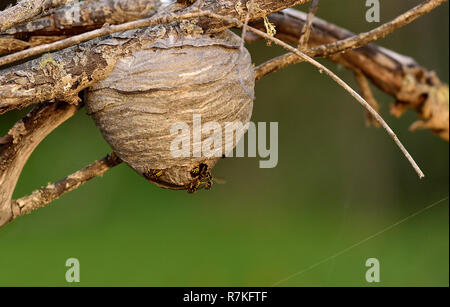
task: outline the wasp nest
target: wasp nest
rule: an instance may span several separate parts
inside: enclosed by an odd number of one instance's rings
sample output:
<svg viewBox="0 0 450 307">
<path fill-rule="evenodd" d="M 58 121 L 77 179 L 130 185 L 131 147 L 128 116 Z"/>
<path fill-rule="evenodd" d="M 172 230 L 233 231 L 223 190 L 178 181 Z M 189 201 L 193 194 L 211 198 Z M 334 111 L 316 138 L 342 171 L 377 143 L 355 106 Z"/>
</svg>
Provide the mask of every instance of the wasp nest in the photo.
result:
<svg viewBox="0 0 450 307">
<path fill-rule="evenodd" d="M 225 153 L 225 148 L 230 148 L 229 140 L 225 138 L 225 123 L 248 123 L 252 114 L 254 89 L 254 72 L 250 56 L 247 50 L 240 49 L 241 39 L 228 30 L 214 35 L 199 34 L 188 36 L 169 36 L 158 40 L 147 47 L 119 60 L 108 77 L 89 90 L 86 103 L 88 113 L 92 115 L 103 136 L 120 158 L 146 179 L 163 187 L 173 189 L 186 189 L 192 193 L 202 185 L 209 189 L 211 182 L 210 170 Z M 220 152 L 212 157 L 196 154 L 194 148 L 201 148 L 204 140 L 211 136 L 202 132 L 200 139 L 195 139 L 192 132 L 195 116 L 201 116 L 201 123 L 212 122 L 218 123 L 222 129 Z M 182 135 L 190 148 L 188 156 L 174 157 L 171 145 L 175 138 L 180 138 L 180 134 L 174 133 L 173 126 L 180 122 L 186 127 L 190 127 L 190 133 Z M 231 149 L 237 144 L 234 139 Z"/>
</svg>

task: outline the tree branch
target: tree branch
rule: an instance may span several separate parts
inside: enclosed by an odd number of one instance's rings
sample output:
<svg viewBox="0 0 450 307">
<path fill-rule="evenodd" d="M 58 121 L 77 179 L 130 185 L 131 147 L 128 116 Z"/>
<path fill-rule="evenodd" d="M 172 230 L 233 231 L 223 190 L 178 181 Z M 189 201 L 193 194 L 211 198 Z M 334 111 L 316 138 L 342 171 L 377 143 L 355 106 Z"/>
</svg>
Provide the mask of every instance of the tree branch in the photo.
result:
<svg viewBox="0 0 450 307">
<path fill-rule="evenodd" d="M 117 157 L 115 153 L 111 153 L 105 157 L 68 176 L 53 184 L 49 184 L 45 187 L 39 189 L 32 192 L 32 194 L 13 201 L 11 205 L 13 214 L 10 221 L 11 221 L 18 217 L 26 214 L 34 210 L 45 206 L 68 192 L 76 189 L 88 181 L 96 177 L 101 176 L 107 171 L 115 166 L 119 165 L 122 161 Z"/>
<path fill-rule="evenodd" d="M 232 18 L 236 18 L 241 22 L 245 22 L 248 10 L 247 4 L 251 1 L 235 0 L 204 0 L 202 4 L 198 9 L 205 11 L 209 11 L 216 14 Z M 272 13 L 280 11 L 287 8 L 306 3 L 312 0 L 253 0 L 253 8 L 249 15 L 249 20 L 253 20 L 264 17 Z M 219 19 L 213 20 L 206 18 L 199 21 L 198 25 L 208 31 L 220 32 L 230 27 L 229 23 Z"/>
<path fill-rule="evenodd" d="M 16 5 L 4 10 L 0 12 L 0 33 L 1 33 L 14 26 L 29 20 L 32 18 L 41 14 L 47 10 L 61 6 L 67 3 L 69 0 L 21 0 Z"/>
<path fill-rule="evenodd" d="M 410 23 L 420 17 L 427 13 L 448 0 L 429 0 L 411 9 L 393 20 L 378 27 L 368 32 L 355 35 L 347 30 L 343 29 L 319 19 L 314 20 L 314 26 L 326 33 L 333 41 L 319 45 L 306 52 L 310 57 L 325 57 L 338 54 L 352 49 L 356 49 L 362 47 L 379 39 Z M 297 34 L 298 30 L 304 28 L 309 16 L 299 11 L 289 9 L 280 14 L 273 14 L 269 16 L 271 21 L 275 23 L 281 29 L 282 37 L 289 36 L 300 37 L 302 33 Z M 289 53 L 264 64 L 259 67 L 258 76 L 262 77 L 265 73 L 269 73 L 287 66 L 303 61 L 293 54 Z M 261 21 L 251 25 L 262 29 Z M 286 39 L 290 41 L 293 37 L 287 37 Z M 301 25 L 300 29 L 297 25 Z"/>
<path fill-rule="evenodd" d="M 41 18 L 32 21 L 26 24 L 17 26 L 6 33 L 12 35 L 20 34 L 20 36 L 39 35 L 72 35 L 101 27 L 105 24 L 111 25 L 118 24 L 149 17 L 162 10 L 162 7 L 167 4 L 166 0 L 163 4 L 161 0 L 129 0 L 125 1 L 121 0 L 98 0 L 94 1 L 86 1 L 63 7 Z M 196 1 L 193 7 L 198 10 L 210 11 L 225 16 L 237 18 L 243 21 L 248 11 L 247 1 L 227 0 L 206 0 L 204 1 Z M 254 0 L 256 10 L 248 17 L 253 20 L 295 5 L 306 3 L 312 0 Z M 205 24 L 205 28 L 220 31 L 229 26 L 218 21 L 204 20 Z M 218 25 L 225 27 L 220 29 Z M 172 0 L 172 4 L 177 1 Z M 188 3 L 191 1 L 183 1 Z"/>
<path fill-rule="evenodd" d="M 314 18 L 318 8 L 319 0 L 313 0 L 313 1 L 310 7 L 305 24 L 302 29 L 302 32 L 301 32 L 298 46 L 300 50 L 306 50 L 307 48 L 308 43 Z"/>
<path fill-rule="evenodd" d="M 66 48 L 100 37 L 115 33 L 146 27 L 164 24 L 166 24 L 177 21 L 201 17 L 207 15 L 206 12 L 199 12 L 195 13 L 191 12 L 177 14 L 175 13 L 168 13 L 163 15 L 132 21 L 126 23 L 104 27 L 91 31 L 48 44 L 38 46 L 11 54 L 0 58 L 0 66 L 4 66 L 12 63 L 21 60 L 44 53 Z"/>
<path fill-rule="evenodd" d="M 63 48 L 87 39 L 91 39 L 100 35 L 151 25 L 157 26 L 140 29 L 133 33 L 114 35 L 110 38 L 92 40 L 27 62 L 23 64 L 0 70 L 0 114 L 35 103 L 48 100 L 70 97 L 75 101 L 77 100 L 76 93 L 100 80 L 109 73 L 119 57 L 125 56 L 134 50 L 141 48 L 152 43 L 157 39 L 165 35 L 179 35 L 171 25 L 163 25 L 175 20 L 205 15 L 210 16 L 194 22 L 200 25 L 208 26 L 208 32 L 216 32 L 226 27 L 232 27 L 233 23 L 225 19 L 233 17 L 224 16 L 219 23 L 211 22 L 207 24 L 206 20 L 211 20 L 211 14 L 216 14 L 216 10 L 228 12 L 232 15 L 237 15 L 235 9 L 229 6 L 237 1 L 225 0 L 217 1 L 204 1 L 202 8 L 207 4 L 211 5 L 211 11 L 195 12 L 189 8 L 172 13 L 166 12 L 162 15 L 139 20 L 116 26 L 105 27 L 60 41 L 25 50 L 5 57 L 0 58 L 0 66 L 23 58 L 58 48 Z M 265 10 L 253 14 L 254 18 L 258 18 L 264 14 L 278 11 L 290 5 L 296 5 L 310 0 L 296 0 L 268 1 L 263 6 L 264 0 L 258 0 L 254 2 Z"/>
<path fill-rule="evenodd" d="M 55 103 L 44 103 L 37 106 L 22 119 L 15 124 L 8 134 L 0 148 L 0 227 L 9 222 L 13 218 L 13 213 L 11 203 L 11 198 L 19 177 L 26 162 L 31 154 L 42 140 L 62 123 L 74 115 L 79 107 L 62 102 Z"/>
<path fill-rule="evenodd" d="M 355 70 L 355 79 L 357 82 L 359 86 L 362 97 L 370 104 L 373 109 L 379 113 L 379 105 L 376 100 L 374 96 L 370 87 L 370 85 L 367 79 L 364 75 L 360 70 Z M 373 124 L 375 126 L 379 126 L 379 124 L 369 112 L 366 112 L 366 122 L 367 126 L 369 126 Z"/>
<path fill-rule="evenodd" d="M 116 50 L 110 46 L 97 46 L 98 41 L 90 41 L 80 46 L 76 46 L 59 51 L 52 54 L 47 54 L 41 57 L 28 62 L 1 70 L 0 71 L 0 114 L 4 113 L 10 110 L 15 109 L 22 108 L 32 104 L 55 99 L 60 100 L 69 101 L 74 103 L 78 103 L 78 94 L 80 91 L 101 79 L 108 74 L 113 67 L 117 58 Z"/>
<path fill-rule="evenodd" d="M 163 4 L 160 0 L 148 0 L 144 1 L 140 0 L 86 0 L 88 1 L 76 2 L 53 10 L 44 16 L 35 19 L 27 23 L 18 25 L 6 31 L 6 34 L 21 37 L 35 35 L 55 36 L 56 35 L 74 35 L 101 27 L 105 24 L 113 25 L 150 17 L 160 10 Z"/>
<path fill-rule="evenodd" d="M 88 0 L 86 1 L 78 2 L 55 9 L 41 17 L 24 24 L 21 24 L 7 30 L 6 34 L 0 35 L 0 55 L 8 54 L 14 52 L 64 39 L 68 37 L 103 27 L 105 24 L 109 25 L 113 25 L 150 17 L 163 7 L 161 0 L 129 0 L 125 1 L 121 0 Z"/>
<path fill-rule="evenodd" d="M 108 26 L 64 39 L 59 41 L 34 47 L 30 49 L 23 50 L 0 58 L 0 66 L 4 66 L 12 63 L 21 60 L 44 53 L 70 47 L 95 38 L 119 32 L 162 24 L 167 24 L 176 21 L 196 18 L 200 18 L 198 25 L 205 28 L 209 32 L 219 32 L 230 27 L 229 23 L 225 23 L 221 20 L 207 18 L 202 20 L 200 17 L 208 17 L 209 13 L 213 13 L 233 19 L 239 10 L 246 11 L 240 5 L 236 5 L 231 9 L 228 8 L 233 1 L 225 0 L 220 1 L 205 1 L 202 6 L 209 9 L 196 8 L 196 12 L 192 12 L 189 8 L 178 13 L 167 13 L 124 23 L 117 25 Z M 286 7 L 310 1 L 308 0 L 286 0 L 274 2 L 258 0 L 253 4 L 257 9 L 253 9 L 249 17 L 252 20 L 280 10 Z"/>
<path fill-rule="evenodd" d="M 449 141 L 449 119 L 448 86 L 440 81 L 436 75 L 422 67 L 412 59 L 381 47 L 371 44 L 362 47 L 356 42 L 357 49 L 330 56 L 330 59 L 354 71 L 360 71 L 375 85 L 386 93 L 395 97 L 396 101 L 392 108 L 392 113 L 398 117 L 409 108 L 415 110 L 423 121 L 419 121 L 412 125 L 412 129 L 429 129 L 443 139 Z M 340 46 L 340 42 L 350 38 L 354 41 L 356 36 L 349 31 L 315 17 L 310 39 L 311 45 L 317 46 L 305 51 L 306 55 L 315 56 L 329 55 L 328 52 L 322 54 L 323 46 L 329 45 Z M 306 14 L 289 8 L 280 13 L 273 14 L 269 16 L 270 21 L 276 25 L 278 32 L 277 37 L 287 42 L 297 44 L 302 28 L 307 18 Z M 256 74 L 257 80 L 269 73 L 276 71 L 282 68 L 302 61 L 295 55 L 290 53 L 271 60 L 256 68 Z M 264 28 L 263 22 L 259 21 L 251 25 L 260 29 Z M 368 33 L 378 33 L 378 28 Z M 424 3 L 428 9 L 431 2 Z M 374 39 L 379 37 L 368 35 Z M 410 11 L 407 16 L 412 16 Z M 345 43 L 346 48 L 349 46 Z"/>
<path fill-rule="evenodd" d="M 270 40 L 290 51 L 299 57 L 311 64 L 317 67 L 319 70 L 324 72 L 354 97 L 377 121 L 386 131 L 391 137 L 400 149 L 421 179 L 425 177 L 425 176 L 417 164 L 409 153 L 389 126 L 379 114 L 371 107 L 369 103 L 365 101 L 362 97 L 340 78 L 327 68 L 310 57 L 299 50 L 294 48 L 280 40 L 252 27 L 248 27 L 249 30 L 258 35 L 268 40 Z"/>
</svg>

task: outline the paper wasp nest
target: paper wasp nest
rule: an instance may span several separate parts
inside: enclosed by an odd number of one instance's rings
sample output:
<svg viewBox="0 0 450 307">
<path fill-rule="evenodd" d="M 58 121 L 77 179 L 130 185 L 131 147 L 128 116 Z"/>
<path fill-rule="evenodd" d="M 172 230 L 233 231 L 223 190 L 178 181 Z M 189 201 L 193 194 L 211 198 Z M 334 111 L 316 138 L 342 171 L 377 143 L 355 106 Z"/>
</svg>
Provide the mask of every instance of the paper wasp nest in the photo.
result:
<svg viewBox="0 0 450 307">
<path fill-rule="evenodd" d="M 202 184 L 209 188 L 211 178 L 209 172 L 225 152 L 225 123 L 239 122 L 244 125 L 249 122 L 253 106 L 254 84 L 254 72 L 250 56 L 247 50 L 240 50 L 240 38 L 228 30 L 214 35 L 170 36 L 158 40 L 148 47 L 118 61 L 115 67 L 108 77 L 89 90 L 86 104 L 88 113 L 92 115 L 104 137 L 119 157 L 141 175 L 160 186 L 173 189 L 186 189 L 192 193 Z M 202 124 L 209 122 L 218 122 L 222 128 L 222 149 L 218 156 L 210 157 L 202 156 L 193 158 L 193 146 L 201 146 L 193 140 L 193 115 L 200 115 Z M 190 155 L 186 157 L 174 157 L 171 151 L 171 142 L 181 135 L 171 133 L 172 125 L 185 122 L 190 128 L 189 141 L 190 147 Z M 212 134 L 201 134 L 202 141 Z M 234 140 L 231 149 L 237 144 Z"/>
</svg>

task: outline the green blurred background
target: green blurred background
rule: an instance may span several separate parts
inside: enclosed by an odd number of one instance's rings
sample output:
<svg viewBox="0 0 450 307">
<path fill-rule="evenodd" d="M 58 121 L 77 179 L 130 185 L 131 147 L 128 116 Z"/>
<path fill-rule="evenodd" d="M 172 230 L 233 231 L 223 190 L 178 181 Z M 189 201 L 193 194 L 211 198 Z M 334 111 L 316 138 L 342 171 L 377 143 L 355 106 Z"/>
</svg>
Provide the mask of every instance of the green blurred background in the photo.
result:
<svg viewBox="0 0 450 307">
<path fill-rule="evenodd" d="M 382 107 L 381 112 L 428 175 L 421 182 L 384 130 L 365 127 L 362 107 L 341 88 L 307 64 L 300 64 L 271 75 L 257 83 L 253 122 L 279 122 L 279 165 L 273 169 L 259 169 L 256 158 L 225 159 L 216 166 L 214 175 L 225 179 L 227 183 L 193 195 L 161 189 L 146 182 L 125 165 L 121 165 L 49 205 L 15 221 L 0 231 L 0 285 L 65 286 L 66 258 L 74 257 L 81 261 L 81 286 L 270 286 L 335 254 L 431 204 L 449 196 L 449 145 L 426 131 L 410 133 L 407 129 L 417 116 L 411 111 L 398 121 L 388 113 L 392 98 L 376 90 L 375 94 Z M 283 282 L 279 286 L 365 286 L 366 259 L 374 257 L 381 262 L 381 286 L 449 286 L 449 228 L 448 199 L 438 205 L 364 243 Z M 88 115 L 83 110 L 48 137 L 29 159 L 13 197 L 20 197 L 45 184 L 81 168 L 111 151 Z M 435 70 L 444 82 L 449 82 L 448 2 L 435 11 L 377 43 L 410 56 L 429 69 Z M 321 0 L 318 16 L 356 32 L 366 31 L 376 26 L 365 21 L 365 0 Z M 381 22 L 386 22 L 421 1 L 402 0 L 392 1 L 383 0 L 381 4 Z M 248 46 L 256 64 L 284 52 L 279 48 L 266 46 L 263 41 Z M 0 121 L 0 132 L 3 136 L 24 111 L 3 114 Z M 328 61 L 322 61 L 355 87 L 352 74 Z"/>
</svg>

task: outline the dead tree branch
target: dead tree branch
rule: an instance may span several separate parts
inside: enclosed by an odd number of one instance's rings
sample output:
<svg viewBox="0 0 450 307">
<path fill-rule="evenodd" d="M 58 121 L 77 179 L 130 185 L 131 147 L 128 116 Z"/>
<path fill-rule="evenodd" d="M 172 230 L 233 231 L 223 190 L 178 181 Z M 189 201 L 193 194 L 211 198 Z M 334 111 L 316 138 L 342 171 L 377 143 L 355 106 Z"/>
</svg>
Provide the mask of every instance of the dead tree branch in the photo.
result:
<svg viewBox="0 0 450 307">
<path fill-rule="evenodd" d="M 370 104 L 373 109 L 379 113 L 379 105 L 376 100 L 374 96 L 370 87 L 370 85 L 367 79 L 362 72 L 358 70 L 357 72 L 355 69 L 355 79 L 357 82 L 359 86 L 361 95 L 363 96 L 366 101 Z M 372 125 L 379 126 L 379 124 L 369 112 L 366 112 L 366 123 L 368 126 Z"/>
<path fill-rule="evenodd" d="M 55 103 L 44 103 L 35 107 L 30 113 L 14 125 L 9 131 L 4 143 L 0 148 L 0 227 L 10 221 L 13 215 L 11 203 L 11 198 L 19 177 L 26 162 L 31 154 L 43 139 L 61 124 L 76 113 L 78 106 L 61 102 Z"/>
<path fill-rule="evenodd" d="M 136 20 L 116 25 L 104 27 L 55 42 L 38 46 L 11 54 L 0 58 L 0 66 L 2 66 L 21 60 L 44 53 L 70 47 L 95 38 L 119 32 L 161 24 L 167 24 L 171 22 L 195 18 L 206 17 L 212 13 L 232 18 L 241 16 L 234 16 L 239 9 L 245 10 L 239 6 L 233 7 L 233 10 L 228 10 L 229 1 L 224 0 L 220 1 L 209 2 L 209 6 L 207 5 L 208 1 L 201 6 L 209 8 L 208 10 L 200 8 L 198 12 L 191 12 L 189 8 L 185 11 L 178 13 L 167 13 L 143 19 Z M 290 1 L 286 0 L 277 2 L 270 5 L 270 1 L 261 1 L 255 1 L 254 7 L 258 7 L 258 10 L 253 10 L 249 17 L 250 20 L 262 17 L 272 12 L 275 12 L 287 7 L 305 2 L 310 0 L 304 0 Z M 207 21 L 200 19 L 199 24 L 210 32 L 217 32 L 230 27 L 229 23 L 225 23 L 221 20 L 216 24 L 214 19 L 207 18 Z M 266 5 L 262 7 L 257 4 L 259 2 Z M 270 8 L 270 11 L 266 11 L 265 8 Z"/>
<path fill-rule="evenodd" d="M 99 28 L 105 25 L 113 25 L 150 17 L 156 13 L 161 11 L 164 4 L 159 0 L 149 0 L 145 1 L 139 0 L 86 0 L 86 1 L 63 7 L 40 18 L 25 24 L 9 29 L 6 34 L 12 35 L 21 34 L 21 36 L 34 35 L 73 35 L 90 30 Z M 243 22 L 247 13 L 247 1 L 225 0 L 209 0 L 207 1 L 197 1 L 193 7 L 194 9 L 214 12 L 221 15 L 240 19 Z M 249 16 L 250 20 L 256 19 L 289 7 L 309 2 L 310 0 L 285 0 L 279 1 L 269 0 L 255 0 L 255 11 Z M 221 21 L 214 21 L 215 24 L 211 24 L 211 20 L 204 20 L 208 29 L 216 29 L 216 31 L 221 31 L 216 27 Z M 224 24 L 220 26 L 228 27 L 228 25 Z M 172 4 L 177 1 L 172 0 Z"/>
<path fill-rule="evenodd" d="M 62 7 L 26 24 L 19 25 L 8 30 L 5 35 L 0 36 L 0 55 L 15 52 L 40 45 L 45 43 L 43 37 L 47 37 L 47 42 L 51 42 L 96 29 L 109 25 L 115 25 L 150 17 L 157 12 L 161 12 L 168 2 L 163 3 L 159 0 L 149 0 L 145 1 L 139 0 L 87 0 Z M 222 0 L 213 2 L 197 1 L 192 8 L 211 11 L 232 17 L 241 17 L 247 10 L 247 4 L 243 2 L 227 1 Z M 270 3 L 260 0 L 256 2 L 253 19 L 264 16 L 271 12 L 275 12 L 284 8 L 310 1 L 311 0 L 293 1 L 281 1 Z M 206 19 L 202 21 L 205 29 L 212 29 L 216 31 L 220 31 L 211 24 L 211 20 Z M 226 24 L 218 25 L 223 29 L 230 26 Z M 215 5 L 216 11 L 211 10 L 211 4 Z M 185 7 L 180 4 L 180 8 Z"/>
<path fill-rule="evenodd" d="M 163 24 L 167 24 L 172 22 L 206 16 L 209 12 L 189 12 L 178 14 L 174 13 L 142 19 L 121 24 L 105 27 L 91 31 L 48 44 L 41 45 L 5 56 L 0 59 L 0 66 L 4 66 L 12 63 L 21 60 L 44 53 L 66 48 L 100 37 L 115 33 L 146 27 Z"/>
<path fill-rule="evenodd" d="M 312 57 L 325 57 L 366 46 L 368 44 L 380 39 L 426 14 L 448 0 L 429 0 L 411 9 L 393 20 L 378 27 L 368 32 L 355 35 L 347 30 L 337 27 L 322 20 L 318 19 L 314 21 L 314 27 L 319 28 L 319 31 L 323 29 L 328 31 L 329 36 L 333 36 L 333 42 L 323 43 L 311 49 L 307 54 Z M 295 36 L 300 37 L 303 33 L 296 33 L 299 29 L 303 29 L 309 16 L 304 13 L 296 10 L 289 9 L 279 14 L 272 14 L 269 19 L 285 31 L 281 31 L 281 37 L 290 36 Z M 259 76 L 282 68 L 303 61 L 291 53 L 277 58 L 259 67 Z M 261 22 L 252 25 L 262 29 Z M 301 24 L 300 28 L 296 27 Z M 289 37 L 285 39 L 293 39 Z"/>
<path fill-rule="evenodd" d="M 248 27 L 249 30 L 258 35 L 268 40 L 270 40 L 290 51 L 295 54 L 299 57 L 315 66 L 320 70 L 324 72 L 335 81 L 355 98 L 377 121 L 386 131 L 391 137 L 403 153 L 410 163 L 420 178 L 424 178 L 425 176 L 417 164 L 409 153 L 389 126 L 384 120 L 371 106 L 368 102 L 367 102 L 355 91 L 341 79 L 331 71 L 327 68 L 299 50 L 292 47 L 286 43 L 267 34 L 266 33 L 251 27 Z"/>
<path fill-rule="evenodd" d="M 302 31 L 300 35 L 299 43 L 298 45 L 300 50 L 306 50 L 307 48 L 308 43 L 314 18 L 318 8 L 319 0 L 313 0 L 313 1 L 310 7 L 309 12 L 307 16 L 306 22 L 302 29 Z"/>
<path fill-rule="evenodd" d="M 0 33 L 1 33 L 14 26 L 29 20 L 34 17 L 45 12 L 47 10 L 61 6 L 67 3 L 69 0 L 22 0 L 15 5 L 5 10 L 0 12 Z"/>
<path fill-rule="evenodd" d="M 247 1 L 225 0 L 204 0 L 201 6 L 198 7 L 199 10 L 207 11 L 231 18 L 237 18 L 240 22 L 245 22 L 248 10 L 247 5 Z M 253 0 L 253 8 L 249 15 L 249 21 L 264 17 L 270 14 L 287 8 L 306 3 L 312 0 Z M 198 25 L 209 31 L 219 32 L 230 27 L 229 22 L 218 19 L 213 20 L 206 18 L 199 21 Z"/>
<path fill-rule="evenodd" d="M 149 0 L 145 1 L 137 0 L 85 0 L 87 1 L 77 2 L 53 10 L 41 17 L 24 24 L 21 24 L 9 29 L 2 35 L 0 35 L 0 55 L 8 54 L 30 48 L 60 40 L 75 35 L 95 29 L 101 28 L 105 25 L 114 25 L 136 20 L 150 17 L 160 10 L 163 3 L 159 0 Z"/>
<path fill-rule="evenodd" d="M 16 36 L 44 35 L 44 36 L 67 35 L 74 35 L 101 27 L 105 24 L 113 25 L 150 17 L 160 10 L 162 3 L 160 0 L 149 0 L 145 1 L 135 0 L 86 0 L 81 2 L 76 2 L 51 11 L 43 16 L 35 19 L 27 23 L 18 25 L 9 29 L 5 33 L 9 35 Z"/>
<path fill-rule="evenodd" d="M 418 64 L 411 58 L 372 44 L 361 47 L 360 43 L 355 43 L 358 49 L 349 50 L 344 53 L 332 55 L 329 59 L 355 71 L 361 71 L 373 84 L 386 93 L 394 97 L 396 101 L 390 111 L 395 115 L 400 117 L 408 108 L 416 111 L 422 120 L 412 125 L 410 129 L 429 129 L 443 139 L 449 141 L 449 119 L 448 86 L 440 81 L 436 75 Z M 339 46 L 341 42 L 351 38 L 352 42 L 358 36 L 344 29 L 315 17 L 310 43 L 314 47 L 304 52 L 310 56 L 329 56 L 328 52 L 322 54 L 323 47 L 328 45 Z M 290 9 L 269 16 L 270 21 L 276 25 L 278 32 L 277 37 L 287 42 L 297 44 L 300 36 L 300 32 L 307 18 L 307 14 Z M 286 66 L 301 62 L 295 54 L 287 54 L 271 60 L 256 68 L 256 76 L 257 80 L 269 73 L 276 71 Z M 260 29 L 264 29 L 264 25 L 261 20 L 251 25 Z M 367 33 L 378 33 L 378 28 Z M 373 39 L 380 37 L 369 35 Z M 431 3 L 427 1 L 424 5 Z M 340 47 L 334 49 L 339 51 Z"/>
<path fill-rule="evenodd" d="M 96 177 L 101 176 L 107 171 L 115 166 L 119 165 L 122 161 L 117 157 L 115 153 L 111 153 L 105 157 L 68 176 L 53 184 L 49 184 L 45 187 L 39 189 L 32 192 L 32 194 L 13 201 L 11 205 L 12 209 L 12 216 L 10 220 L 11 221 L 18 217 L 26 214 L 32 211 L 45 206 L 68 192 L 76 189 L 88 181 Z"/>
</svg>

